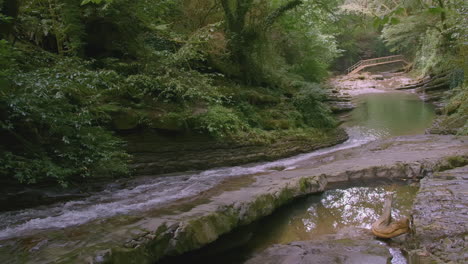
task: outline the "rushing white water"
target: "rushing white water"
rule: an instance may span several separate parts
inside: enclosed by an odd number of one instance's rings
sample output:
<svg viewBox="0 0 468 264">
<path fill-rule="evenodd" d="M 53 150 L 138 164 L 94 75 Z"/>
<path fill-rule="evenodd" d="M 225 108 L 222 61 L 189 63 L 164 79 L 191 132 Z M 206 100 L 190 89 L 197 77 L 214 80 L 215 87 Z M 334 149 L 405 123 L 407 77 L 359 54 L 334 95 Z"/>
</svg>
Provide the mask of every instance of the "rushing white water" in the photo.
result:
<svg viewBox="0 0 468 264">
<path fill-rule="evenodd" d="M 128 184 L 126 188 L 117 190 L 109 188 L 84 199 L 34 208 L 0 213 L 0 240 L 20 236 L 44 229 L 59 228 L 82 224 L 100 218 L 106 218 L 121 214 L 127 214 L 131 212 L 156 208 L 182 198 L 194 196 L 215 186 L 227 178 L 236 176 L 249 175 L 270 171 L 278 167 L 283 167 L 287 170 L 294 169 L 296 164 L 302 161 L 341 150 L 356 147 L 386 136 L 387 132 L 361 127 L 352 127 L 347 129 L 350 138 L 342 144 L 312 152 L 272 162 L 258 163 L 248 165 L 213 169 L 197 173 L 190 173 L 179 175 L 173 175 L 169 177 L 163 177 L 136 179 Z"/>
</svg>

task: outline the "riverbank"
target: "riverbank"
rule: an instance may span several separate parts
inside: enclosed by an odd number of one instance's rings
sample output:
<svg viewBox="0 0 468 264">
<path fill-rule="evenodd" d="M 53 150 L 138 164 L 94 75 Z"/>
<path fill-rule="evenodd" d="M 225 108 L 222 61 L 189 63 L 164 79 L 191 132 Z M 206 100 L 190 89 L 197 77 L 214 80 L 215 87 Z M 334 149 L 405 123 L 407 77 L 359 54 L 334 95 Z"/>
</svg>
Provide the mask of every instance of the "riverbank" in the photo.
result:
<svg viewBox="0 0 468 264">
<path fill-rule="evenodd" d="M 89 222 L 84 224 L 48 230 L 27 230 L 25 225 L 4 230 L 0 251 L 0 260 L 5 263 L 19 263 L 80 262 L 84 263 L 108 261 L 115 263 L 151 263 L 167 255 L 175 255 L 199 248 L 215 240 L 221 235 L 267 215 L 280 206 L 299 196 L 324 190 L 326 183 L 377 177 L 392 178 L 410 178 L 419 177 L 436 168 L 439 163 L 450 157 L 467 155 L 467 138 L 456 138 L 452 136 L 410 136 L 370 143 L 364 147 L 339 151 L 315 157 L 299 162 L 296 169 L 239 177 L 229 180 L 194 199 L 188 199 L 174 203 L 170 207 L 162 208 L 153 207 L 147 210 L 137 210 L 127 215 L 121 215 Z M 15 258 L 11 258 L 14 251 Z"/>
<path fill-rule="evenodd" d="M 136 133 L 130 133 L 122 137 L 128 142 L 128 151 L 133 157 L 132 167 L 136 175 L 158 175 L 166 173 L 200 170 L 246 164 L 256 162 L 272 161 L 336 145 L 344 142 L 349 138 L 344 129 L 340 128 L 326 131 L 306 130 L 296 133 L 290 133 L 286 132 L 269 141 L 249 141 L 217 140 L 204 136 L 169 136 L 153 131 L 147 131 Z"/>
<path fill-rule="evenodd" d="M 193 136 L 169 136 L 153 131 L 126 134 L 121 137 L 128 142 L 127 151 L 134 157 L 131 166 L 133 173 L 132 177 L 119 179 L 105 178 L 90 179 L 83 184 L 75 185 L 65 188 L 55 185 L 44 186 L 40 185 L 26 186 L 9 181 L 2 182 L 0 198 L 0 211 L 18 210 L 38 206 L 87 198 L 98 192 L 102 192 L 113 185 L 112 189 L 126 186 L 127 182 L 145 175 L 152 178 L 161 177 L 167 177 L 169 173 L 177 173 L 240 165 L 256 162 L 262 162 L 276 160 L 336 145 L 346 141 L 348 136 L 344 129 L 333 129 L 325 133 L 314 131 L 286 135 L 275 138 L 273 142 L 256 142 L 220 141 L 203 135 Z"/>
</svg>

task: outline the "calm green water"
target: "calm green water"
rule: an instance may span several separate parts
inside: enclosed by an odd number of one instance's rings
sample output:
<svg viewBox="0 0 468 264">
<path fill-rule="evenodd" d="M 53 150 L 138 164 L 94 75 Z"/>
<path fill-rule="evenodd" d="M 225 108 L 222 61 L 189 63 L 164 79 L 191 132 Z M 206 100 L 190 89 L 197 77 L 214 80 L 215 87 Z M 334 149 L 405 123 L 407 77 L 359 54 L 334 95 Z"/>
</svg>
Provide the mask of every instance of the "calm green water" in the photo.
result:
<svg viewBox="0 0 468 264">
<path fill-rule="evenodd" d="M 430 126 L 434 118 L 435 114 L 434 108 L 430 105 L 423 102 L 415 94 L 405 93 L 382 93 L 363 95 L 356 99 L 357 108 L 350 112 L 345 118 L 347 121 L 344 125 L 348 127 L 359 126 L 364 127 L 378 131 L 385 136 L 395 136 L 419 134 L 423 134 L 426 128 Z"/>
</svg>

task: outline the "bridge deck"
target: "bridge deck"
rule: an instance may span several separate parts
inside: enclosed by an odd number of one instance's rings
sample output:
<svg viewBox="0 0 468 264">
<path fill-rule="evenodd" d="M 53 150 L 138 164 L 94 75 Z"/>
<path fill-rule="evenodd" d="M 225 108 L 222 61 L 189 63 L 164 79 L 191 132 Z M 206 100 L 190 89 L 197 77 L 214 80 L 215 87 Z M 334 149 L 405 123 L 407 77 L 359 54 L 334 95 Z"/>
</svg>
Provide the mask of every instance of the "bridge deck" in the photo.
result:
<svg viewBox="0 0 468 264">
<path fill-rule="evenodd" d="M 400 55 L 393 55 L 395 56 L 390 56 L 359 61 L 359 62 L 347 69 L 348 74 L 354 74 L 366 68 L 385 64 L 389 64 L 399 62 L 403 62 L 407 64 L 409 64 L 406 60 L 404 56 Z"/>
</svg>

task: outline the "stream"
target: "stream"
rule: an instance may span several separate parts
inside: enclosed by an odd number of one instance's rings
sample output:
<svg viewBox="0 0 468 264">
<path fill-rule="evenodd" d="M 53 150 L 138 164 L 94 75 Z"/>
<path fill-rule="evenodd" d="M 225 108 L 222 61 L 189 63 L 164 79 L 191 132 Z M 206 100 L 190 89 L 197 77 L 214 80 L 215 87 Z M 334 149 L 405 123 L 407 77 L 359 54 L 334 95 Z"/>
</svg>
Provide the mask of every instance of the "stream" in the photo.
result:
<svg viewBox="0 0 468 264">
<path fill-rule="evenodd" d="M 361 229 L 369 229 L 382 213 L 384 198 L 385 194 L 390 191 L 395 192 L 395 198 L 392 217 L 396 219 L 402 216 L 408 216 L 411 212 L 413 201 L 418 189 L 402 182 L 386 180 L 346 183 L 328 190 L 322 194 L 308 196 L 292 203 L 275 212 L 270 216 L 233 232 L 222 237 L 217 241 L 200 250 L 186 254 L 180 257 L 166 259 L 163 263 L 215 263 L 238 264 L 243 263 L 254 255 L 276 244 L 285 244 L 296 241 L 322 240 L 325 236 L 340 233 L 351 233 Z M 376 93 L 358 96 L 355 100 L 358 107 L 342 117 L 347 121 L 343 124 L 352 138 L 354 131 L 360 140 L 351 138 L 348 142 L 334 148 L 347 148 L 353 140 L 356 145 L 377 139 L 398 136 L 420 134 L 431 124 L 434 117 L 434 111 L 433 107 L 422 102 L 417 95 L 406 93 Z M 392 245 L 381 242 L 387 247 L 392 257 L 391 264 L 402 264 L 408 263 L 397 245 Z"/>
<path fill-rule="evenodd" d="M 415 94 L 403 93 L 377 93 L 356 97 L 357 108 L 343 117 L 347 120 L 343 125 L 349 134 L 349 140 L 336 146 L 272 162 L 257 163 L 240 166 L 213 169 L 200 172 L 191 172 L 172 174 L 157 178 L 141 177 L 119 184 L 109 184 L 107 188 L 84 199 L 20 210 L 0 213 L 0 248 L 3 240 L 30 235 L 49 229 L 58 229 L 81 224 L 94 220 L 162 207 L 181 199 L 194 196 L 212 188 L 229 178 L 268 172 L 280 167 L 290 170 L 300 166 L 301 162 L 340 150 L 357 147 L 375 140 L 395 136 L 421 134 L 431 123 L 435 113 L 431 106 L 422 102 Z M 366 202 L 367 197 L 373 197 L 374 201 L 381 201 L 384 193 L 391 188 L 396 188 L 397 200 L 402 205 L 394 212 L 398 215 L 407 213 L 411 206 L 404 202 L 407 197 L 412 197 L 414 190 L 407 186 L 391 187 L 387 182 L 379 185 L 345 187 L 328 191 L 321 195 L 313 195 L 278 213 L 266 223 L 261 225 L 255 233 L 241 239 L 244 243 L 241 250 L 243 258 L 254 251 L 263 249 L 272 244 L 309 239 L 324 234 L 331 234 L 344 227 L 356 227 L 368 228 L 378 215 L 379 206 Z"/>
</svg>

